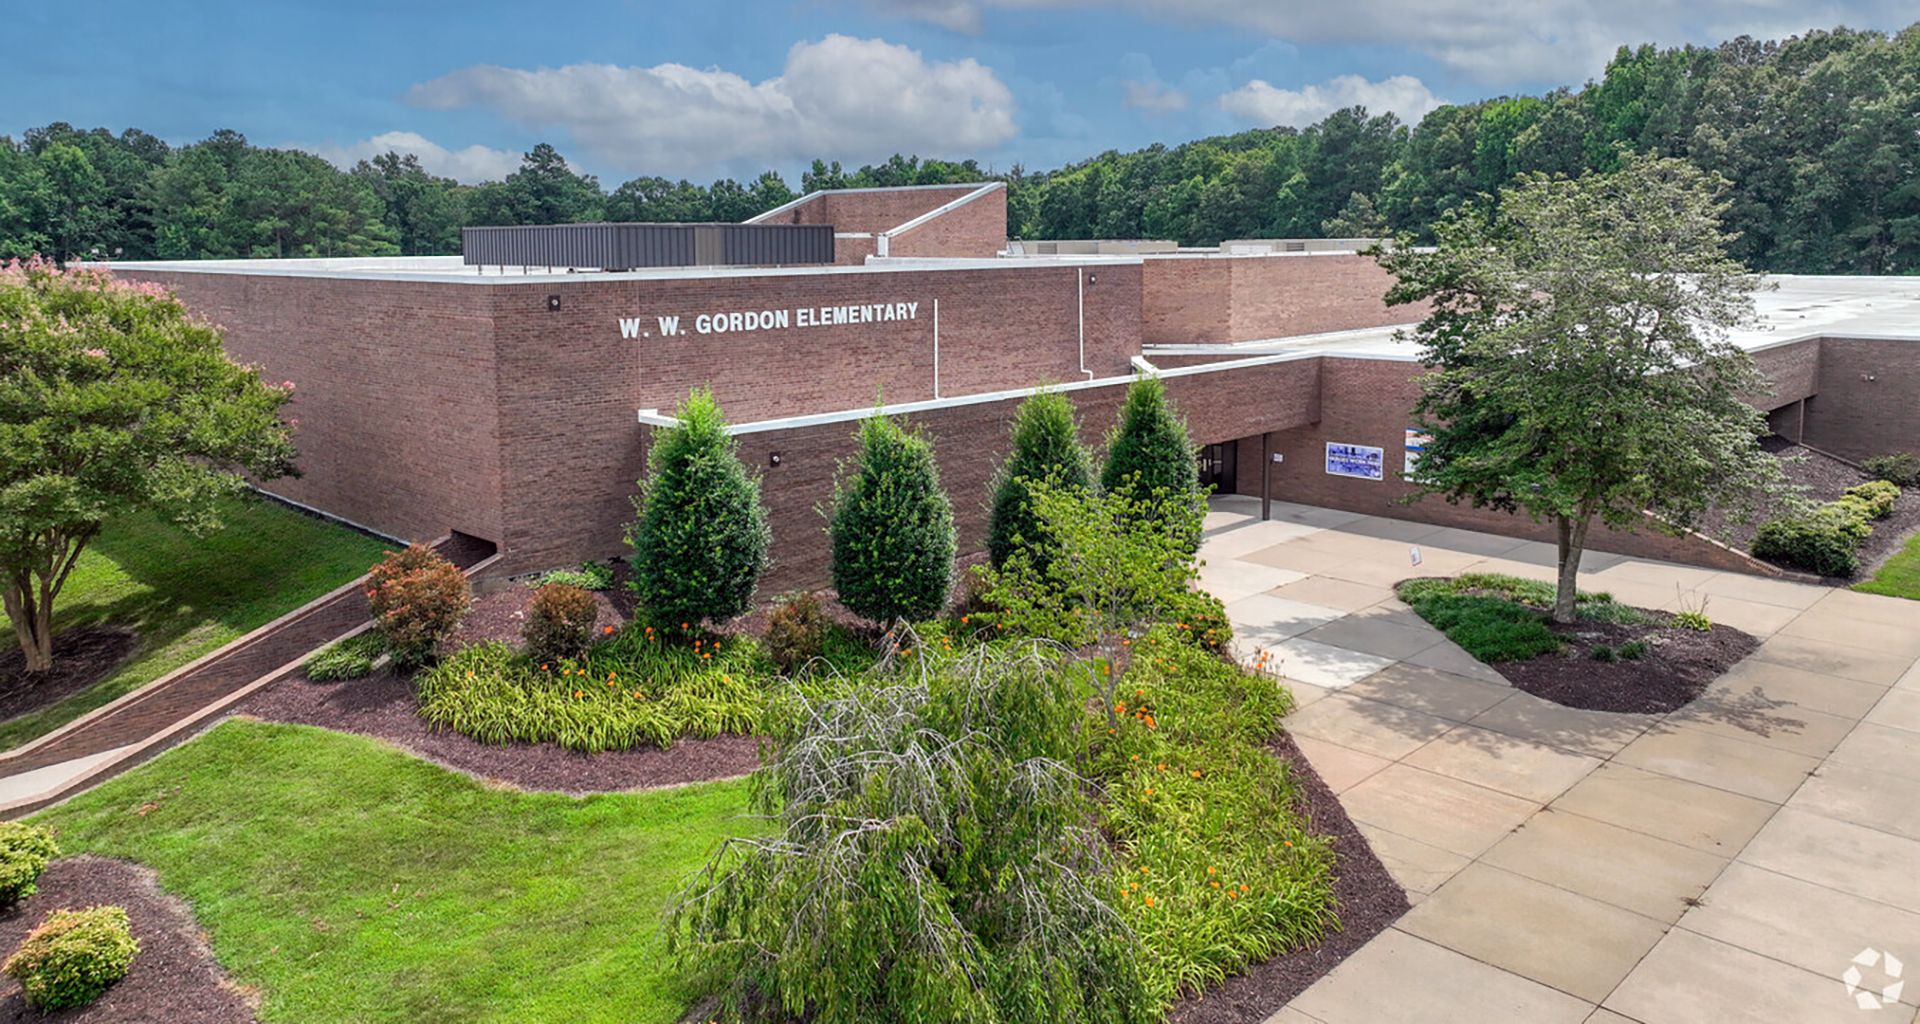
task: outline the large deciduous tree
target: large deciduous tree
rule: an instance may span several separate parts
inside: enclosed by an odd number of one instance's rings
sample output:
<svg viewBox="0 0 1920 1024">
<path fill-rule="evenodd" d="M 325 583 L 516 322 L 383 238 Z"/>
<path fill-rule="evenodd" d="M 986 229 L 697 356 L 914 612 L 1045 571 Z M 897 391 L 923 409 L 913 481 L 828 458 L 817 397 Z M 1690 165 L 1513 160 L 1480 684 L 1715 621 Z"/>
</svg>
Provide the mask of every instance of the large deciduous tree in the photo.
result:
<svg viewBox="0 0 1920 1024">
<path fill-rule="evenodd" d="M 36 260 L 0 268 L 0 577 L 5 605 L 31 672 L 51 668 L 53 602 L 86 545 L 111 518 L 144 508 L 195 532 L 218 526 L 216 498 L 243 488 L 242 470 L 265 479 L 292 473 L 294 449 L 279 410 L 291 398 L 291 385 L 263 384 L 256 369 L 235 364 L 222 350 L 219 329 L 188 314 L 179 303 L 156 286 L 123 283 L 96 271 L 66 269 Z"/>
<path fill-rule="evenodd" d="M 1433 312 L 1410 333 L 1423 347 L 1417 422 L 1433 437 L 1411 477 L 1420 493 L 1550 519 L 1557 528 L 1559 573 L 1554 619 L 1572 619 L 1578 566 L 1593 522 L 1628 531 L 1642 525 L 1672 532 L 1684 530 L 1712 506 L 1744 511 L 1779 469 L 1756 443 L 1766 432 L 1765 416 L 1743 400 L 1767 390 L 1748 355 L 1727 339 L 1728 329 L 1750 321 L 1756 280 L 1725 253 L 1729 238 L 1720 225 L 1725 183 L 1679 160 L 1627 155 L 1617 173 L 1568 179 L 1531 175 L 1502 191 L 1496 212 L 1474 205 L 1439 222 L 1437 249 L 1399 246 L 1379 259 L 1399 279 L 1386 296 L 1390 304 L 1431 301 Z"/>
</svg>

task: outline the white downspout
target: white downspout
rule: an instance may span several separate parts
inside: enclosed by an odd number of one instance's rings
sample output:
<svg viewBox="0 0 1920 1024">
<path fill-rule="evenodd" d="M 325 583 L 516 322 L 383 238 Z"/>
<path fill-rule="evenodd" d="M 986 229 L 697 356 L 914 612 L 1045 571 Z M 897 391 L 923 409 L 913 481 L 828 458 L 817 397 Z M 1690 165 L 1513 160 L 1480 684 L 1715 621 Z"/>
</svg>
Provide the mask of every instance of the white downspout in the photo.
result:
<svg viewBox="0 0 1920 1024">
<path fill-rule="evenodd" d="M 939 341 L 940 337 L 939 316 L 939 301 L 936 297 L 933 301 L 933 393 L 936 400 L 941 398 L 940 389 L 940 354 Z"/>
<path fill-rule="evenodd" d="M 1096 375 L 1085 366 L 1085 308 L 1084 297 L 1085 273 L 1083 268 L 1075 268 L 1077 289 L 1078 316 L 1079 356 L 1079 368 L 1089 381 Z"/>
</svg>

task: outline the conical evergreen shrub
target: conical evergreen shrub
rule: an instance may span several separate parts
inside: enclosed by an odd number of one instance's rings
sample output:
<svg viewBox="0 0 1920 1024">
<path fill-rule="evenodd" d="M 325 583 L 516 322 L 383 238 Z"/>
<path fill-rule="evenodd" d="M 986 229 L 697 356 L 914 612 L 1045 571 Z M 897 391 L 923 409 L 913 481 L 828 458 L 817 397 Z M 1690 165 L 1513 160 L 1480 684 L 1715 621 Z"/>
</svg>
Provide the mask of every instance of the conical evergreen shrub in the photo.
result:
<svg viewBox="0 0 1920 1024">
<path fill-rule="evenodd" d="M 726 620 L 747 612 L 759 578 L 768 566 L 770 528 L 760 498 L 759 482 L 750 477 L 738 458 L 720 408 L 708 389 L 698 389 L 674 412 L 681 425 L 657 432 L 649 457 L 649 471 L 635 504 L 639 515 L 626 536 L 634 550 L 632 587 L 647 617 L 664 627 L 678 629 L 679 624 Z"/>
<path fill-rule="evenodd" d="M 1116 425 L 1108 437 L 1106 457 L 1100 480 L 1103 490 L 1124 495 L 1139 503 L 1201 502 L 1203 497 L 1198 480 L 1198 460 L 1184 422 L 1166 394 L 1161 380 L 1147 375 L 1130 385 Z M 1192 536 L 1181 538 L 1190 551 L 1198 551 L 1199 533 L 1189 530 Z M 1161 523 L 1171 530 L 1186 518 Z"/>
<path fill-rule="evenodd" d="M 998 469 L 992 488 L 987 545 L 991 563 L 996 569 L 1003 568 L 1010 555 L 1024 547 L 1042 571 L 1054 546 L 1034 512 L 1029 482 L 1045 482 L 1060 490 L 1086 491 L 1092 487 L 1092 467 L 1089 455 L 1079 439 L 1073 404 L 1064 394 L 1042 391 L 1025 400 L 1016 412 L 1012 433 L 1013 451 Z"/>
<path fill-rule="evenodd" d="M 852 463 L 843 466 L 836 483 L 829 528 L 832 551 L 831 576 L 841 604 L 858 616 L 881 623 L 929 618 L 941 610 L 952 584 L 956 539 L 950 502 L 940 485 L 931 445 L 916 428 L 910 433 L 885 415 L 876 415 L 864 421 L 857 434 L 861 448 Z"/>
</svg>

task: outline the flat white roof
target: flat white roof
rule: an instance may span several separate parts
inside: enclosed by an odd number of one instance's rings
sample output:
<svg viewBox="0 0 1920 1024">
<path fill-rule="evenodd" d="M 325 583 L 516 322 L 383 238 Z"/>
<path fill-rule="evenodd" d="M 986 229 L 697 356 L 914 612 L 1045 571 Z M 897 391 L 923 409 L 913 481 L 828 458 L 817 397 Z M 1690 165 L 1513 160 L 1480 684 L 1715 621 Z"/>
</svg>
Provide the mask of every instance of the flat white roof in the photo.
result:
<svg viewBox="0 0 1920 1024">
<path fill-rule="evenodd" d="M 548 284 L 594 280 L 689 280 L 797 276 L 819 276 L 941 271 L 1023 270 L 1035 261 L 995 258 L 870 258 L 865 265 L 812 265 L 788 267 L 739 267 L 717 266 L 650 268 L 613 272 L 596 269 L 532 267 L 528 268 L 466 265 L 461 256 L 422 256 L 418 257 L 390 257 L 99 262 L 86 265 L 115 272 L 197 273 L 381 281 L 433 282 L 477 285 Z M 1141 257 L 1045 257 L 1053 265 L 1091 265 L 1140 264 Z"/>
<path fill-rule="evenodd" d="M 1749 352 L 1823 336 L 1886 340 L 1920 340 L 1920 277 L 1818 276 L 1768 275 L 1763 280 L 1769 287 L 1755 294 L 1755 307 L 1760 324 L 1730 332 L 1729 339 Z M 1299 352 L 1410 359 L 1418 352 L 1415 343 L 1396 341 L 1395 334 L 1413 323 L 1405 325 L 1273 338 L 1226 344 L 1146 345 L 1145 356 L 1180 354 L 1228 355 L 1248 357 L 1266 353 Z"/>
</svg>

